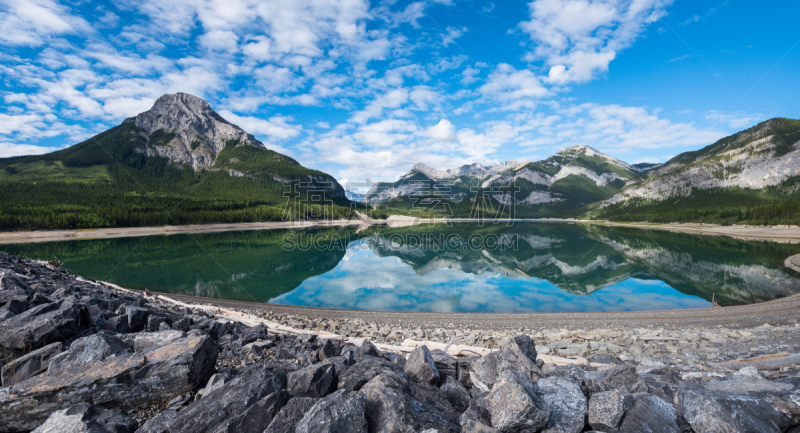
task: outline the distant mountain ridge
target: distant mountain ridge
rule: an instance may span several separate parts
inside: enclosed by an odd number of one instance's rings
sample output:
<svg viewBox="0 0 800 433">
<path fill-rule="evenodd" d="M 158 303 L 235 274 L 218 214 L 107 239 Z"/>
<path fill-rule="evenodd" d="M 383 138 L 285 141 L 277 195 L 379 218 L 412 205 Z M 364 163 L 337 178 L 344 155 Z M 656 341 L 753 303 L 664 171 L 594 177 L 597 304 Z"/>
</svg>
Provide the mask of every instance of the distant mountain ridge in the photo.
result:
<svg viewBox="0 0 800 433">
<path fill-rule="evenodd" d="M 417 196 L 434 195 L 448 199 L 462 214 L 469 211 L 469 201 L 474 202 L 479 190 L 488 193 L 498 205 L 509 205 L 513 203 L 524 214 L 534 214 L 556 216 L 606 198 L 623 186 L 629 180 L 644 172 L 643 168 L 634 166 L 599 152 L 588 146 L 580 145 L 564 149 L 547 159 L 535 162 L 511 160 L 487 167 L 480 164 L 465 165 L 455 169 L 439 170 L 431 168 L 424 164 L 417 164 L 407 173 L 394 182 L 376 184 L 366 195 L 364 201 L 373 205 L 405 206 Z"/>
</svg>

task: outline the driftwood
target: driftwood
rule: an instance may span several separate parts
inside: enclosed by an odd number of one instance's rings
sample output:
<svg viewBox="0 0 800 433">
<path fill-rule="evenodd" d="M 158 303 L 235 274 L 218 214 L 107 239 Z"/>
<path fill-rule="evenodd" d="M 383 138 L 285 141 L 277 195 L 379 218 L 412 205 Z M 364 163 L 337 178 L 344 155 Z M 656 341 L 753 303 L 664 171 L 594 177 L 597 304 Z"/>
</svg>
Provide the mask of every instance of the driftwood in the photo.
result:
<svg viewBox="0 0 800 433">
<path fill-rule="evenodd" d="M 729 361 L 715 364 L 716 365 L 732 368 L 738 370 L 747 367 L 754 367 L 760 370 L 776 370 L 788 366 L 800 364 L 800 353 L 796 354 L 790 354 L 789 351 L 775 354 L 740 360 Z"/>
</svg>

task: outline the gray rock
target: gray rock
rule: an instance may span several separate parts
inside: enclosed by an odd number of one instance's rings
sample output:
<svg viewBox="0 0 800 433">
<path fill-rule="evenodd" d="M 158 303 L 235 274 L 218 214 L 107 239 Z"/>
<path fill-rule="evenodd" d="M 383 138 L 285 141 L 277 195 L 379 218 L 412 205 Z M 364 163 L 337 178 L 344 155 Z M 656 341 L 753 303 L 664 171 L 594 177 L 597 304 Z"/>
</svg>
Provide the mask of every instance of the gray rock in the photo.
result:
<svg viewBox="0 0 800 433">
<path fill-rule="evenodd" d="M 91 406 L 87 403 L 81 403 L 70 408 L 54 412 L 42 425 L 35 429 L 32 433 L 133 433 L 138 427 L 138 421 L 115 410 L 103 409 Z"/>
<path fill-rule="evenodd" d="M 161 325 L 164 324 L 170 325 L 171 320 L 164 316 L 159 316 L 150 314 L 147 318 L 147 323 L 145 328 L 148 332 L 152 332 L 160 330 Z"/>
<path fill-rule="evenodd" d="M 317 364 L 292 372 L 287 375 L 287 387 L 290 393 L 297 397 L 309 397 L 320 398 L 329 394 L 334 388 L 336 384 L 335 377 L 335 365 L 329 364 Z"/>
<path fill-rule="evenodd" d="M 245 345 L 243 348 L 246 351 L 260 356 L 266 354 L 270 348 L 274 347 L 274 343 L 270 340 L 264 341 L 256 341 Z"/>
<path fill-rule="evenodd" d="M 624 389 L 630 393 L 647 392 L 647 385 L 645 381 L 640 378 L 634 366 L 629 364 L 622 364 L 606 370 L 588 371 L 584 377 L 584 383 L 590 396 L 595 393 L 618 389 Z"/>
<path fill-rule="evenodd" d="M 2 322 L 14 316 L 15 314 L 8 309 L 6 308 L 0 308 L 0 322 Z"/>
<path fill-rule="evenodd" d="M 670 404 L 658 397 L 650 394 L 638 394 L 633 405 L 626 413 L 619 430 L 620 433 L 682 433 L 677 423 L 677 419 L 675 408 Z"/>
<path fill-rule="evenodd" d="M 459 414 L 446 399 L 442 391 L 426 383 L 417 383 L 412 381 L 402 372 L 391 371 L 372 378 L 361 390 L 366 396 L 369 426 L 370 432 L 389 432 L 422 431 L 428 429 L 435 429 L 442 433 L 459 431 L 458 420 Z"/>
<path fill-rule="evenodd" d="M 588 394 L 584 381 L 587 370 L 582 366 L 575 364 L 557 366 L 554 364 L 547 364 L 542 369 L 543 373 L 548 377 L 563 377 L 572 379 L 578 383 L 585 394 Z"/>
<path fill-rule="evenodd" d="M 212 433 L 262 433 L 269 425 L 276 415 L 291 398 L 290 394 L 284 390 L 278 390 L 266 396 L 239 414 L 227 420 L 213 430 Z"/>
<path fill-rule="evenodd" d="M 53 371 L 66 368 L 75 365 L 98 362 L 104 360 L 110 356 L 132 352 L 131 347 L 126 344 L 112 335 L 101 333 L 100 333 L 77 339 L 70 345 L 69 349 L 53 357 L 49 364 L 49 370 Z"/>
<path fill-rule="evenodd" d="M 357 391 L 368 382 L 378 375 L 386 373 L 401 371 L 396 365 L 385 359 L 366 355 L 358 362 L 339 375 L 338 384 L 338 389 L 345 389 Z"/>
<path fill-rule="evenodd" d="M 763 399 L 751 396 L 709 390 L 700 385 L 683 382 L 679 385 L 677 400 L 680 411 L 693 430 L 700 432 L 739 432 L 766 433 L 781 432 L 781 414 Z"/>
<path fill-rule="evenodd" d="M 65 341 L 79 332 L 83 323 L 80 307 L 71 302 L 65 301 L 60 301 L 40 305 L 16 315 L 0 323 L 0 345 L 7 348 L 20 350 L 27 349 L 35 349 L 54 342 Z"/>
<path fill-rule="evenodd" d="M 125 315 L 118 315 L 110 318 L 103 323 L 103 328 L 109 331 L 117 333 L 130 333 L 130 328 L 127 316 Z"/>
<path fill-rule="evenodd" d="M 462 432 L 467 433 L 494 433 L 499 431 L 492 427 L 491 424 L 490 414 L 486 408 L 481 405 L 472 405 L 460 416 L 459 421 L 462 428 Z"/>
<path fill-rule="evenodd" d="M 151 347 L 164 345 L 176 340 L 186 337 L 186 333 L 181 331 L 173 330 L 167 330 L 169 331 L 145 332 L 136 334 L 133 345 L 134 351 L 138 352 L 143 351 Z"/>
<path fill-rule="evenodd" d="M 62 343 L 58 342 L 43 347 L 14 360 L 3 366 L 0 375 L 2 382 L 2 386 L 6 387 L 19 382 L 47 370 L 49 366 L 51 359 L 62 351 Z"/>
<path fill-rule="evenodd" d="M 340 355 L 340 349 L 335 343 L 330 340 L 326 340 L 322 346 L 318 351 L 318 360 L 323 361 L 330 358 L 335 357 Z"/>
<path fill-rule="evenodd" d="M 149 419 L 135 432 L 138 433 L 163 433 L 168 432 L 168 423 L 177 416 L 177 409 L 172 409 L 168 408 Z"/>
<path fill-rule="evenodd" d="M 533 385 L 528 374 L 515 370 L 507 370 L 500 373 L 498 379 L 487 396 L 487 401 L 489 402 L 492 426 L 501 432 L 537 431 L 546 426 L 550 415 L 549 407 L 536 393 Z"/>
<path fill-rule="evenodd" d="M 404 368 L 405 373 L 413 380 L 419 383 L 427 383 L 435 385 L 439 382 L 440 377 L 439 372 L 434 363 L 433 358 L 428 348 L 424 345 L 416 348 L 412 351 L 406 361 Z"/>
<path fill-rule="evenodd" d="M 445 383 L 441 385 L 440 389 L 444 394 L 445 399 L 460 413 L 465 411 L 470 406 L 470 395 L 469 393 L 460 382 L 451 376 L 449 376 L 445 379 Z"/>
<path fill-rule="evenodd" d="M 594 393 L 589 400 L 588 407 L 588 424 L 595 430 L 607 432 L 616 432 L 626 412 L 633 404 L 635 400 L 634 396 L 624 389 L 614 390 Z"/>
<path fill-rule="evenodd" d="M 281 372 L 255 365 L 248 368 L 232 380 L 182 409 L 170 420 L 165 425 L 165 432 L 174 433 L 197 433 L 216 432 L 222 428 L 228 428 L 240 416 L 247 413 L 249 408 L 262 401 L 266 397 L 285 390 L 286 378 Z M 288 395 L 273 395 L 273 402 L 265 401 L 267 406 L 274 408 L 279 401 L 288 399 Z M 262 431 L 269 425 L 270 419 L 261 427 Z"/>
<path fill-rule="evenodd" d="M 534 342 L 528 335 L 519 335 L 512 338 L 504 347 L 504 349 L 510 350 L 516 353 L 522 354 L 535 363 L 537 360 L 537 355 Z"/>
<path fill-rule="evenodd" d="M 145 329 L 147 324 L 147 319 L 149 314 L 149 310 L 144 308 L 132 306 L 124 306 L 126 316 L 127 316 L 129 328 L 130 328 L 132 332 L 137 332 L 141 331 Z"/>
<path fill-rule="evenodd" d="M 548 377 L 537 381 L 534 385 L 535 394 L 549 407 L 550 416 L 541 433 L 578 433 L 582 431 L 585 423 L 587 408 L 586 398 L 577 382 L 571 378 L 555 377 Z"/>
<path fill-rule="evenodd" d="M 208 381 L 203 391 L 203 398 L 209 395 L 213 391 L 219 388 L 232 380 L 233 376 L 227 371 L 222 371 L 211 376 Z"/>
<path fill-rule="evenodd" d="M 470 365 L 470 379 L 473 385 L 483 392 L 488 392 L 499 378 L 499 374 L 503 371 L 512 370 L 524 372 L 532 382 L 545 376 L 537 365 L 535 358 L 535 346 L 528 336 L 518 336 L 506 343 L 500 351 L 491 353 L 474 361 Z"/>
<path fill-rule="evenodd" d="M 453 377 L 454 379 L 458 379 L 458 362 L 456 358 L 439 349 L 431 350 L 431 355 L 433 359 L 440 376 L 440 383 L 443 383 L 447 377 Z"/>
<path fill-rule="evenodd" d="M 361 345 L 356 351 L 354 357 L 356 362 L 360 362 L 365 356 L 381 357 L 381 353 L 374 344 L 367 340 L 364 340 Z"/>
<path fill-rule="evenodd" d="M 477 356 L 462 356 L 457 358 L 457 378 L 462 384 L 465 388 L 469 389 L 473 387 L 470 375 L 470 369 L 471 365 L 474 360 L 479 359 Z"/>
<path fill-rule="evenodd" d="M 366 399 L 364 393 L 351 391 L 342 389 L 318 401 L 300 421 L 295 429 L 295 433 L 367 433 L 367 422 L 365 414 Z"/>
<path fill-rule="evenodd" d="M 153 347 L 142 352 L 113 356 L 101 361 L 67 366 L 32 377 L 10 387 L 0 389 L 0 431 L 20 431 L 31 430 L 45 421 L 49 415 L 58 410 L 83 402 L 92 402 L 96 405 L 117 406 L 125 410 L 156 400 L 168 401 L 176 396 L 185 394 L 206 383 L 213 371 L 217 353 L 214 343 L 208 336 L 191 335 L 163 346 Z"/>
<path fill-rule="evenodd" d="M 272 420 L 268 427 L 263 433 L 294 433 L 297 425 L 300 421 L 316 403 L 317 399 L 306 397 L 296 397 L 289 400 L 286 404 Z"/>
</svg>

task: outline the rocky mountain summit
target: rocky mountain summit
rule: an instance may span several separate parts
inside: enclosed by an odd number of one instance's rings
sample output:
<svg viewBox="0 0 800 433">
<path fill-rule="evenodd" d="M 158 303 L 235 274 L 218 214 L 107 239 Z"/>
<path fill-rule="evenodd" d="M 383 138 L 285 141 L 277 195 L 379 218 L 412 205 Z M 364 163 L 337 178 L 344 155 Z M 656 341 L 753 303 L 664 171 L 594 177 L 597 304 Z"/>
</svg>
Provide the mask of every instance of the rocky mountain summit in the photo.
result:
<svg viewBox="0 0 800 433">
<path fill-rule="evenodd" d="M 649 166 L 634 166 L 604 154 L 586 145 L 577 145 L 562 150 L 547 159 L 535 162 L 511 160 L 487 167 L 477 164 L 465 165 L 456 169 L 438 170 L 419 163 L 394 183 L 377 183 L 366 195 L 364 201 L 374 205 L 383 204 L 392 207 L 402 207 L 409 197 L 436 196 L 446 199 L 455 207 L 460 203 L 474 202 L 479 191 L 488 192 L 495 205 L 515 204 L 519 216 L 539 215 L 557 216 L 559 212 L 570 211 L 606 198 L 621 188 L 626 182 L 647 170 Z"/>
<path fill-rule="evenodd" d="M 628 182 L 623 189 L 602 202 L 599 206 L 639 204 L 644 201 L 656 202 L 672 198 L 688 197 L 699 191 L 717 190 L 720 196 L 728 189 L 761 190 L 773 187 L 779 195 L 790 195 L 798 191 L 795 179 L 800 173 L 800 120 L 775 118 L 728 137 L 697 151 L 684 153 Z"/>
<path fill-rule="evenodd" d="M 718 365 L 676 365 L 650 360 L 635 362 L 611 355 L 571 360 L 542 355 L 532 337 L 518 332 L 506 338 L 500 349 L 478 357 L 462 351 L 450 356 L 449 345 L 433 350 L 422 344 L 410 351 L 381 350 L 368 340 L 332 339 L 318 333 L 289 332 L 293 329 L 277 324 L 271 327 L 214 313 L 213 309 L 180 305 L 73 276 L 56 262 L 48 264 L 0 254 L 0 343 L 4 351 L 0 397 L 0 432 L 302 432 L 587 432 L 795 432 L 800 424 L 800 379 L 796 365 L 779 365 L 780 371 L 759 371 L 777 368 L 768 362 Z"/>
<path fill-rule="evenodd" d="M 217 156 L 229 143 L 245 144 L 264 149 L 263 144 L 250 134 L 227 121 L 214 111 L 206 101 L 198 97 L 184 93 L 166 94 L 157 99 L 152 108 L 132 118 L 126 119 L 123 123 L 131 123 L 141 129 L 141 133 L 148 138 L 148 145 L 146 149 L 148 156 L 155 155 L 162 156 L 181 164 L 189 165 L 195 170 L 213 166 Z"/>
</svg>

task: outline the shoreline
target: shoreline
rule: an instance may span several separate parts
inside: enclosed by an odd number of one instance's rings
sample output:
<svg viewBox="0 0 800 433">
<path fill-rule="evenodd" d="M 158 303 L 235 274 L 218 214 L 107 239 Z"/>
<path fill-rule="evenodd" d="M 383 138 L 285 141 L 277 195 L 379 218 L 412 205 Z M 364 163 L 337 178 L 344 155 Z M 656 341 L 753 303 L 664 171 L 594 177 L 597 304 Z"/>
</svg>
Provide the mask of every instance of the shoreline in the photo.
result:
<svg viewBox="0 0 800 433">
<path fill-rule="evenodd" d="M 479 220 L 466 218 L 440 219 L 401 217 L 395 219 L 391 217 L 386 220 L 360 220 L 302 221 L 285 222 L 279 221 L 244 223 L 216 223 L 191 225 L 106 228 L 54 230 L 12 231 L 0 232 L 0 245 L 11 244 L 57 242 L 75 240 L 91 240 L 162 235 L 216 233 L 235 231 L 294 229 L 316 227 L 335 227 L 385 225 L 391 227 L 397 227 L 445 222 L 462 223 L 474 222 Z M 746 240 L 762 240 L 781 243 L 800 243 L 800 227 L 778 226 L 732 226 L 708 225 L 692 223 L 668 223 L 664 224 L 636 222 L 624 223 L 601 220 L 586 220 L 547 218 L 539 219 L 516 219 L 512 221 L 523 223 L 556 223 L 600 225 L 610 227 L 620 227 L 661 230 L 691 234 L 723 236 Z M 503 223 L 509 219 L 498 219 Z"/>
<path fill-rule="evenodd" d="M 534 313 L 516 312 L 503 313 L 415 312 L 368 310 L 353 310 L 297 306 L 229 300 L 168 293 L 152 293 L 188 303 L 241 310 L 249 310 L 281 315 L 301 316 L 313 320 L 362 320 L 389 326 L 449 328 L 468 327 L 477 329 L 512 330 L 522 327 L 538 327 L 580 329 L 588 329 L 600 327 L 622 327 L 627 328 L 658 327 L 669 329 L 682 329 L 688 326 L 695 326 L 712 328 L 723 327 L 728 329 L 751 328 L 765 324 L 774 325 L 792 325 L 800 323 L 800 294 L 754 304 L 712 308 L 612 312 L 538 312 Z"/>
</svg>

